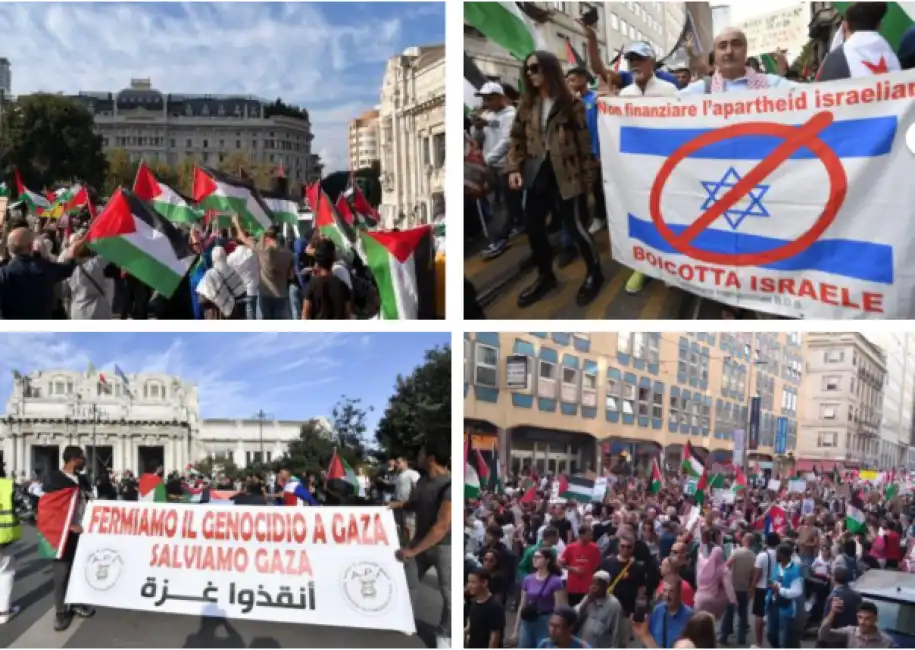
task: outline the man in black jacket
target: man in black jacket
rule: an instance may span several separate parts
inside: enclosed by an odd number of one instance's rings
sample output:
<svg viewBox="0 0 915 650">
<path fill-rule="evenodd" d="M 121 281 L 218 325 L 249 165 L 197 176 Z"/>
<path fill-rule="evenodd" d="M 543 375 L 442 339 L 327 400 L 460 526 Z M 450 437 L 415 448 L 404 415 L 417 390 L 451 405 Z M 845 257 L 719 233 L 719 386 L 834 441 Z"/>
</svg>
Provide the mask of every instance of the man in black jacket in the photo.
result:
<svg viewBox="0 0 915 650">
<path fill-rule="evenodd" d="M 72 622 L 74 614 L 84 618 L 92 617 L 95 612 L 94 608 L 83 605 L 67 606 L 65 600 L 69 579 L 79 540 L 79 536 L 83 529 L 81 524 L 87 501 L 92 490 L 90 483 L 82 472 L 85 465 L 85 456 L 82 449 L 76 446 L 66 446 L 63 455 L 64 467 L 60 470 L 52 471 L 44 488 L 46 494 L 74 487 L 79 489 L 77 506 L 70 524 L 70 530 L 61 559 L 53 560 L 53 584 L 56 615 L 53 629 L 60 631 L 66 630 Z"/>
<path fill-rule="evenodd" d="M 32 254 L 34 234 L 26 228 L 16 228 L 8 235 L 7 244 L 11 258 L 10 263 L 0 269 L 0 318 L 8 320 L 18 319 L 39 320 L 47 320 L 53 317 L 56 305 L 54 291 L 55 284 L 69 278 L 75 268 L 75 262 L 60 263 L 48 261 Z M 84 244 L 85 238 L 80 238 L 71 245 L 69 259 L 77 258 Z"/>
</svg>

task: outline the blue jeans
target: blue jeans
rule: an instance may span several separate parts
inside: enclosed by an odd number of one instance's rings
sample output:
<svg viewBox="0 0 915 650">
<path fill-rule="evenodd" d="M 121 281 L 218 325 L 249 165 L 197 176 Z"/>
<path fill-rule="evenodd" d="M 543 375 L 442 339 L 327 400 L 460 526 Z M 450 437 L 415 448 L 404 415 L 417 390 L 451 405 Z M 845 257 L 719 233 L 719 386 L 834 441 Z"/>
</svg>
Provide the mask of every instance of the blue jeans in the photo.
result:
<svg viewBox="0 0 915 650">
<path fill-rule="evenodd" d="M 720 638 L 724 643 L 733 631 L 734 615 L 736 610 L 738 621 L 737 640 L 737 644 L 741 646 L 745 645 L 748 632 L 750 628 L 748 618 L 748 592 L 744 591 L 736 591 L 737 602 L 736 606 L 729 603 L 726 610 L 721 626 Z"/>
<path fill-rule="evenodd" d="M 259 294 L 259 304 L 262 317 L 265 320 L 280 320 L 289 319 L 289 311 L 290 305 L 288 297 L 273 297 Z"/>
<path fill-rule="evenodd" d="M 257 320 L 258 318 L 257 312 L 258 302 L 258 297 L 255 293 L 255 295 L 246 297 L 245 302 L 246 316 L 247 320 Z"/>
<path fill-rule="evenodd" d="M 304 290 L 297 282 L 289 285 L 289 301 L 292 314 L 291 315 L 293 320 L 300 320 L 302 312 L 304 297 Z"/>
<path fill-rule="evenodd" d="M 547 613 L 538 615 L 538 617 L 532 621 L 522 620 L 520 624 L 519 635 L 517 646 L 519 649 L 524 648 L 538 648 L 540 643 L 548 636 L 548 624 L 551 614 Z"/>
<path fill-rule="evenodd" d="M 766 622 L 767 639 L 771 648 L 790 648 L 792 630 L 794 621 L 793 617 L 784 614 L 775 606 L 771 606 L 767 609 Z"/>
</svg>

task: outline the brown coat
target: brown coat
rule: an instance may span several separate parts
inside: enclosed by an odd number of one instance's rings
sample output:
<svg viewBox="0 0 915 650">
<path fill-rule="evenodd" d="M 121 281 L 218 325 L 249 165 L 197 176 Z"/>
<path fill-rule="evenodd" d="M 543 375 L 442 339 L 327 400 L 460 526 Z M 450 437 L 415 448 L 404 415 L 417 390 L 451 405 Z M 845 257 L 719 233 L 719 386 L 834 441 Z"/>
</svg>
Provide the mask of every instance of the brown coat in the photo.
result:
<svg viewBox="0 0 915 650">
<path fill-rule="evenodd" d="M 595 167 L 590 137 L 585 117 L 584 106 L 580 99 L 574 98 L 571 117 L 559 110 L 558 104 L 553 105 L 547 121 L 547 148 L 544 147 L 541 126 L 542 100 L 538 95 L 529 109 L 523 106 L 518 109 L 511 132 L 506 172 L 524 173 L 524 161 L 529 158 L 534 159 L 544 157 L 548 149 L 562 199 L 568 200 L 589 192 L 593 183 Z M 524 179 L 528 182 L 534 179 Z"/>
</svg>

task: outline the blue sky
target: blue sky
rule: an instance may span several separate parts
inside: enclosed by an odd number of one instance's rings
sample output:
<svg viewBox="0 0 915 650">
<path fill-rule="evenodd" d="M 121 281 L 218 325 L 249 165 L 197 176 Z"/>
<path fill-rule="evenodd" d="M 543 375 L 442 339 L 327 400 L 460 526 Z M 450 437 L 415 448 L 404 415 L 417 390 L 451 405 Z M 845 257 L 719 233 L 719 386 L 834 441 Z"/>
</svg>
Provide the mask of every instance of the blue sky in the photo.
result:
<svg viewBox="0 0 915 650">
<path fill-rule="evenodd" d="M 161 372 L 173 374 L 198 384 L 202 417 L 250 418 L 260 407 L 278 419 L 304 420 L 316 416 L 328 416 L 341 395 L 363 399 L 363 406 L 373 406 L 375 410 L 366 417 L 371 439 L 394 388 L 397 374 L 407 375 L 422 362 L 425 350 L 451 342 L 449 333 L 258 333 L 248 334 L 222 333 L 194 334 L 154 333 L 0 333 L 0 401 L 4 409 L 12 389 L 12 370 L 23 372 L 64 368 L 85 371 L 89 363 L 112 376 L 115 363 L 126 373 Z"/>
<path fill-rule="evenodd" d="M 278 97 L 309 109 L 314 125 L 314 148 L 329 164 L 327 172 L 347 168 L 347 122 L 377 105 L 386 61 L 410 46 L 444 43 L 445 3 L 379 2 L 343 3 L 30 3 L 0 2 L 1 55 L 11 60 L 14 94 L 44 91 L 76 92 L 80 90 L 117 91 L 128 86 L 131 78 L 151 78 L 154 87 L 165 93 L 240 93 L 257 95 L 272 100 Z"/>
</svg>

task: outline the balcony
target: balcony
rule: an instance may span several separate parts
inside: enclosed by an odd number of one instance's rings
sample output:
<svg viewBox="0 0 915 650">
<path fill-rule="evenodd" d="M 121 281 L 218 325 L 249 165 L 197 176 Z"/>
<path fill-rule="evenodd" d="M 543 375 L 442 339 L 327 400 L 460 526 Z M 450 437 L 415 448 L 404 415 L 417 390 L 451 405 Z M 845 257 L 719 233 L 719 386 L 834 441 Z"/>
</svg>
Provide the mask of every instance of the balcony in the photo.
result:
<svg viewBox="0 0 915 650">
<path fill-rule="evenodd" d="M 877 438 L 879 435 L 879 421 L 870 420 L 870 421 L 861 420 L 857 424 L 856 433 L 861 436 L 869 438 Z"/>
</svg>

